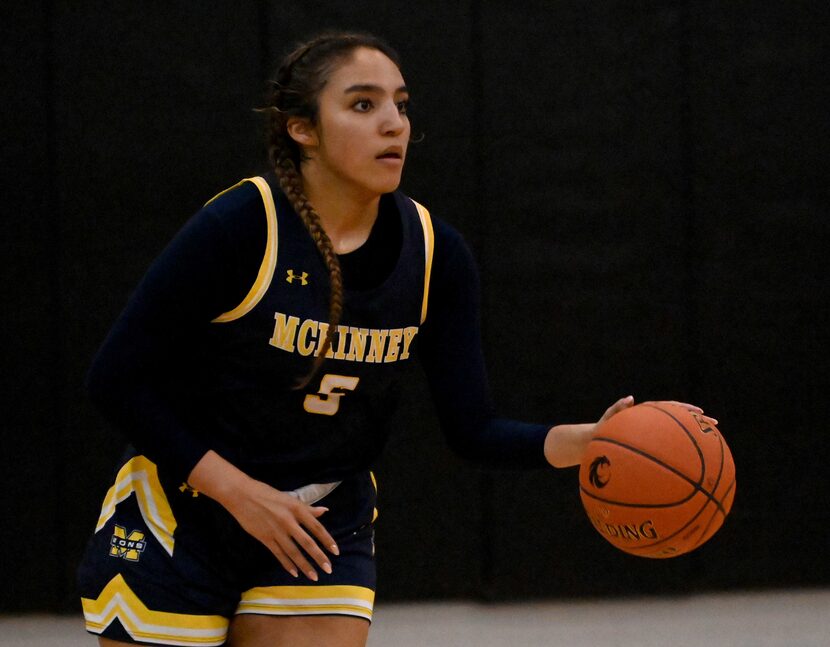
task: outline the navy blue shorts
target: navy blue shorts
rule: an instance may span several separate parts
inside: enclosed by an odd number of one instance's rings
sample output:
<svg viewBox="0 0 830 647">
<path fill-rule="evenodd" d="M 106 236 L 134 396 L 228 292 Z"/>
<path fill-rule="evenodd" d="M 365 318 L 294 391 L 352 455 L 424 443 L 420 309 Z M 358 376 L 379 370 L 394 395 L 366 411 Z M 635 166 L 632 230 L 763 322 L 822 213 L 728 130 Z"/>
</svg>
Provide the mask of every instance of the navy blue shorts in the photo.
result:
<svg viewBox="0 0 830 647">
<path fill-rule="evenodd" d="M 176 645 L 222 645 L 226 640 L 230 618 L 241 613 L 276 615 L 351 615 L 371 621 L 376 583 L 373 534 L 377 490 L 370 471 L 345 480 L 315 504 L 329 508 L 320 520 L 338 544 L 340 556 L 331 555 L 332 575 L 318 569 L 319 582 L 310 581 L 301 572 L 297 579 L 288 574 L 268 549 L 242 529 L 233 517 L 219 504 L 180 483 L 169 482 L 146 457 L 129 453 L 105 499 L 94 535 L 90 541 L 77 573 L 87 631 L 113 640 Z"/>
</svg>

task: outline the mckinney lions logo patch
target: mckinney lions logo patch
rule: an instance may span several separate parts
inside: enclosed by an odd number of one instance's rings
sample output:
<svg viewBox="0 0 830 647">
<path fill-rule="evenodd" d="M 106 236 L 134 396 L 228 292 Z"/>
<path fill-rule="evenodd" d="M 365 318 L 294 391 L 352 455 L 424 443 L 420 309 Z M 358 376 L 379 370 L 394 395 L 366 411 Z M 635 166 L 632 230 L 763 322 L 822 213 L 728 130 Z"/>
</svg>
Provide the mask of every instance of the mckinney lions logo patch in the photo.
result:
<svg viewBox="0 0 830 647">
<path fill-rule="evenodd" d="M 120 526 L 116 525 L 110 542 L 110 550 L 109 555 L 118 558 L 123 558 L 129 561 L 138 561 L 140 557 L 140 553 L 143 552 L 146 546 L 145 535 L 143 532 L 136 530 L 131 531 L 128 536 L 125 528 Z"/>
</svg>

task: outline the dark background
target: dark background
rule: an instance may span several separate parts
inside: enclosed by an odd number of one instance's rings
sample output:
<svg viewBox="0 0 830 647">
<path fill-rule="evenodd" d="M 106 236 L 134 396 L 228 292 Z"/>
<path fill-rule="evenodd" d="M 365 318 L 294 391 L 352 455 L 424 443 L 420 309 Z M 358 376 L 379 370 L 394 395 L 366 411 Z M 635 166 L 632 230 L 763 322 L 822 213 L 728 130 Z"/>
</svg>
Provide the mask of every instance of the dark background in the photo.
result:
<svg viewBox="0 0 830 647">
<path fill-rule="evenodd" d="M 263 168 L 260 120 L 254 112 L 275 63 L 292 45 L 324 27 L 366 29 L 385 37 L 400 51 L 414 99 L 411 118 L 426 139 L 411 150 L 403 189 L 466 234 L 482 269 L 485 344 L 494 392 L 504 415 L 553 422 L 593 420 L 621 395 L 696 402 L 717 418 L 736 459 L 738 484 L 734 509 L 719 534 L 693 554 L 667 561 L 642 560 L 614 550 L 594 531 L 580 508 L 575 471 L 493 472 L 462 463 L 447 451 L 419 378 L 378 472 L 381 500 L 378 532 L 379 600 L 466 596 L 481 599 L 668 593 L 697 590 L 829 584 L 826 396 L 828 201 L 825 35 L 830 27 L 827 2 L 722 1 L 370 3 L 261 2 L 43 2 L 3 4 L 2 14 L 4 180 L 3 219 L 3 425 L 0 611 L 75 611 L 74 571 L 123 443 L 85 400 L 81 382 L 92 355 L 151 259 L 210 195 Z"/>
</svg>

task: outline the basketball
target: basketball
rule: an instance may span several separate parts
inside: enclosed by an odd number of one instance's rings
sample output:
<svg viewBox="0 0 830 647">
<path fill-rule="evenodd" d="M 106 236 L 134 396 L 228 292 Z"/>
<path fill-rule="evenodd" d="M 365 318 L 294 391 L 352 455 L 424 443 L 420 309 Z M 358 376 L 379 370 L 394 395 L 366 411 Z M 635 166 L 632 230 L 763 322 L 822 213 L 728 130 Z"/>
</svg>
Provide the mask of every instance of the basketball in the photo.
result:
<svg viewBox="0 0 830 647">
<path fill-rule="evenodd" d="M 722 525 L 732 506 L 736 486 L 734 462 L 730 450 L 718 429 L 706 418 L 676 404 L 664 402 L 646 402 L 621 411 L 599 425 L 586 450 L 579 473 L 581 499 L 588 516 L 596 530 L 614 546 L 630 554 L 652 558 L 668 558 L 688 553 L 709 540 Z"/>
</svg>

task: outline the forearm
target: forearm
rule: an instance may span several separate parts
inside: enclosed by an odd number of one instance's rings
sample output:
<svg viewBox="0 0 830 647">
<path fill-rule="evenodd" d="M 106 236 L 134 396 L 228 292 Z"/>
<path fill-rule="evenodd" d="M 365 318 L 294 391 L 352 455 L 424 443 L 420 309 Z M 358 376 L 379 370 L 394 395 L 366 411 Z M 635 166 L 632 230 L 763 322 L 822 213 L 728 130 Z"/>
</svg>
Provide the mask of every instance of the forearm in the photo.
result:
<svg viewBox="0 0 830 647">
<path fill-rule="evenodd" d="M 566 424 L 554 426 L 549 430 L 545 439 L 544 448 L 545 459 L 554 467 L 562 468 L 580 464 L 584 453 L 597 427 L 617 413 L 633 405 L 633 396 L 628 396 L 620 399 L 609 407 L 597 423 Z M 692 407 L 697 411 L 702 412 L 698 407 Z"/>
<path fill-rule="evenodd" d="M 215 500 L 228 510 L 232 508 L 234 503 L 239 501 L 241 493 L 253 486 L 254 480 L 227 460 L 214 451 L 210 449 L 196 464 L 190 473 L 187 481 L 190 486 L 209 497 Z"/>
<path fill-rule="evenodd" d="M 577 424 L 567 424 L 555 425 L 548 431 L 544 444 L 544 455 L 548 463 L 557 468 L 563 468 L 577 465 L 581 462 L 582 456 L 593 433 L 596 423 L 581 423 Z"/>
</svg>

